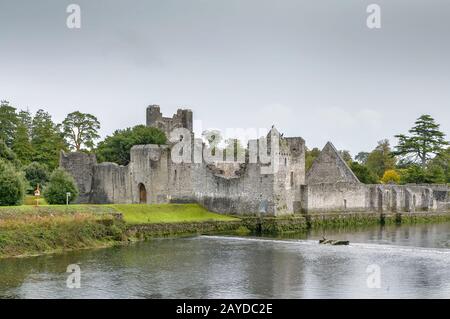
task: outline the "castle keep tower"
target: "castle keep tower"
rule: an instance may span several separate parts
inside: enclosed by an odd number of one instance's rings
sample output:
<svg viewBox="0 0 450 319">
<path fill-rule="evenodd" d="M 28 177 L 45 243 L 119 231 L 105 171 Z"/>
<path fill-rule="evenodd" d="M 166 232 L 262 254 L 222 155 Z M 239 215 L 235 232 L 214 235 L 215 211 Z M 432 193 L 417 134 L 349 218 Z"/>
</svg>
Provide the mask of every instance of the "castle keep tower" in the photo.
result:
<svg viewBox="0 0 450 319">
<path fill-rule="evenodd" d="M 189 109 L 178 109 L 176 114 L 171 117 L 163 117 L 158 105 L 151 105 L 147 107 L 146 116 L 146 125 L 150 127 L 154 127 L 159 129 L 165 133 L 168 138 L 172 130 L 176 128 L 185 128 L 192 132 L 193 130 L 193 112 Z"/>
</svg>

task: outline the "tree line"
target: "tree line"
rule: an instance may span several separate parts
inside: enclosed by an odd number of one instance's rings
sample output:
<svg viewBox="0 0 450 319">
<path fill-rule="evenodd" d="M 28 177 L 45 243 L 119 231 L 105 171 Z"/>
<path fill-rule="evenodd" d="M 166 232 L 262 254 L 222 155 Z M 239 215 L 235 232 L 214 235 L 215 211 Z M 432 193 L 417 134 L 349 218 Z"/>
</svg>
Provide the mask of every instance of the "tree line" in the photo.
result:
<svg viewBox="0 0 450 319">
<path fill-rule="evenodd" d="M 22 204 L 25 194 L 32 194 L 38 187 L 43 190 L 44 196 L 49 204 L 66 204 L 66 193 L 71 193 L 70 202 L 74 201 L 78 194 L 76 184 L 71 176 L 58 168 L 60 151 L 73 151 L 94 152 L 100 162 L 105 161 L 115 162 L 122 165 L 128 164 L 130 157 L 130 150 L 133 145 L 142 144 L 166 144 L 165 134 L 156 128 L 149 128 L 143 125 L 116 131 L 98 144 L 100 123 L 94 115 L 77 111 L 68 114 L 61 123 L 55 123 L 50 114 L 41 108 L 34 114 L 26 110 L 20 110 L 13 106 L 7 101 L 0 101 L 0 206 Z"/>
<path fill-rule="evenodd" d="M 450 153 L 449 142 L 445 139 L 445 135 L 440 129 L 440 125 L 429 115 L 426 114 L 419 117 L 415 122 L 407 134 L 399 134 L 394 136 L 398 139 L 398 144 L 392 148 L 388 139 L 384 139 L 378 142 L 377 146 L 370 152 L 360 152 L 353 158 L 348 151 L 343 150 L 339 153 L 362 183 L 371 184 L 381 183 L 390 184 L 406 184 L 410 183 L 419 184 L 441 184 L 450 183 Z M 319 149 L 314 148 L 306 152 L 306 163 L 307 169 L 311 167 L 314 160 L 320 153 Z"/>
</svg>

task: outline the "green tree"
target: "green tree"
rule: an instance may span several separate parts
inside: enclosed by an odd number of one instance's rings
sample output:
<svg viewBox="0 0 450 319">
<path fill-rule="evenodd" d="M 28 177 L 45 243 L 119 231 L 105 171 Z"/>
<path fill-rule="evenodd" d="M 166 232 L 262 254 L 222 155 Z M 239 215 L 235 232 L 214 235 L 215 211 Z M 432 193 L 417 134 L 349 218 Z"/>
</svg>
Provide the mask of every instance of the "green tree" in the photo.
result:
<svg viewBox="0 0 450 319">
<path fill-rule="evenodd" d="M 8 147 L 4 141 L 0 139 L 0 159 L 2 159 L 8 162 L 14 166 L 16 168 L 20 168 L 21 166 L 21 164 L 17 157 L 17 155 Z"/>
<path fill-rule="evenodd" d="M 30 185 L 31 189 L 29 190 L 34 191 L 39 183 L 40 187 L 40 188 L 45 187 L 46 183 L 49 181 L 50 175 L 49 171 L 46 165 L 40 163 L 34 162 L 32 162 L 24 168 L 25 176 Z"/>
<path fill-rule="evenodd" d="M 29 131 L 28 127 L 26 125 L 19 121 L 12 145 L 12 149 L 16 154 L 22 164 L 26 165 L 30 162 L 34 154 L 34 150 L 30 140 Z"/>
<path fill-rule="evenodd" d="M 368 152 L 360 152 L 355 156 L 355 160 L 359 163 L 363 165 L 364 165 L 368 162 L 367 161 L 369 154 Z"/>
<path fill-rule="evenodd" d="M 28 110 L 26 111 L 21 110 L 18 114 L 18 120 L 20 124 L 25 126 L 26 127 L 28 131 L 28 135 L 31 136 L 32 132 L 32 128 L 33 118 L 31 114 Z"/>
<path fill-rule="evenodd" d="M 22 203 L 25 192 L 25 182 L 22 174 L 16 170 L 14 166 L 9 162 L 5 160 L 0 158 L 0 206 L 6 206 L 19 205 Z"/>
<path fill-rule="evenodd" d="M 418 184 L 429 183 L 430 181 L 424 168 L 423 168 L 419 165 L 415 164 L 411 164 L 408 168 L 400 170 L 401 178 L 401 184 L 409 184 L 407 183 Z"/>
<path fill-rule="evenodd" d="M 345 150 L 340 150 L 339 153 L 343 160 L 349 165 L 350 165 L 352 161 L 352 157 L 349 151 Z"/>
<path fill-rule="evenodd" d="M 72 195 L 69 198 L 69 203 L 74 201 L 78 196 L 79 192 L 75 182 L 72 176 L 63 170 L 58 168 L 54 170 L 47 185 L 44 190 L 44 197 L 49 205 L 66 204 L 66 194 L 69 193 Z"/>
<path fill-rule="evenodd" d="M 396 155 L 408 158 L 413 162 L 420 164 L 424 169 L 428 161 L 431 157 L 431 155 L 441 153 L 444 147 L 449 144 L 445 139 L 445 134 L 439 130 L 440 125 L 436 123 L 434 119 L 429 115 L 426 114 L 421 116 L 416 120 L 415 124 L 409 131 L 410 135 L 399 134 L 395 136 L 398 140 L 398 144 L 394 153 Z"/>
<path fill-rule="evenodd" d="M 87 113 L 75 112 L 69 113 L 62 123 L 62 131 L 67 142 L 71 149 L 78 151 L 80 151 L 83 145 L 89 149 L 93 148 L 95 144 L 95 140 L 100 138 L 98 131 L 100 128 L 100 124 L 95 116 Z"/>
<path fill-rule="evenodd" d="M 305 163 L 306 171 L 307 171 L 310 169 L 315 159 L 319 156 L 321 151 L 316 147 L 310 150 L 306 150 L 305 159 L 306 165 Z"/>
<path fill-rule="evenodd" d="M 0 139 L 4 141 L 8 147 L 12 146 L 13 141 L 16 131 L 18 120 L 16 112 L 16 108 L 10 106 L 8 101 L 0 101 Z"/>
<path fill-rule="evenodd" d="M 63 137 L 56 124 L 52 120 L 50 114 L 42 110 L 38 110 L 32 121 L 32 131 L 31 142 L 34 148 L 34 152 L 33 161 L 45 164 L 52 170 L 58 166 L 59 160 L 59 155 L 61 150 L 66 150 L 67 147 Z"/>
<path fill-rule="evenodd" d="M 161 145 L 166 143 L 167 141 L 165 133 L 158 129 L 153 127 L 148 127 L 143 125 L 139 125 L 134 127 L 115 131 L 112 136 L 108 136 L 105 140 L 99 143 L 95 152 L 100 163 L 101 162 L 113 162 L 122 165 L 127 165 L 130 160 L 130 150 L 135 145 L 156 144 Z"/>
<path fill-rule="evenodd" d="M 444 184 L 448 182 L 448 177 L 443 167 L 439 165 L 435 164 L 430 164 L 432 165 L 428 165 L 426 171 L 428 182 L 434 184 Z"/>
<path fill-rule="evenodd" d="M 391 151 L 389 141 L 386 139 L 378 142 L 377 147 L 371 152 L 369 154 L 367 158 L 366 165 L 368 169 L 376 174 L 380 179 L 386 170 L 393 169 L 395 168 L 396 160 Z"/>
<path fill-rule="evenodd" d="M 429 169 L 440 175 L 439 171 L 443 172 L 444 176 L 445 176 L 445 180 L 440 182 L 446 183 L 450 183 L 450 147 L 448 147 L 448 148 L 441 152 L 436 156 L 432 159 L 430 161 L 428 165 Z M 442 178 L 436 177 L 437 180 Z M 439 170 L 438 167 L 442 169 Z"/>
<path fill-rule="evenodd" d="M 378 183 L 378 178 L 376 174 L 371 171 L 370 171 L 368 167 L 357 162 L 351 162 L 350 167 L 353 172 L 357 177 L 359 181 L 365 184 L 374 184 Z"/>
</svg>

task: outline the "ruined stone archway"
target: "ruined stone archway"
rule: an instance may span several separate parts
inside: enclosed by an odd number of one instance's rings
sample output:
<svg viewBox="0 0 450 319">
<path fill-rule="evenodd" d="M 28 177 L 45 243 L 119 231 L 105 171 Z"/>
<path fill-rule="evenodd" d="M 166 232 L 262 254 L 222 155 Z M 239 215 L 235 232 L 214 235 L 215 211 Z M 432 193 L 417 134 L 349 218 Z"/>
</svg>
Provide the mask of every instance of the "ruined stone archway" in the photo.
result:
<svg viewBox="0 0 450 319">
<path fill-rule="evenodd" d="M 147 202 L 147 192 L 144 184 L 140 183 L 138 186 L 139 192 L 139 203 L 142 204 L 146 204 Z"/>
</svg>

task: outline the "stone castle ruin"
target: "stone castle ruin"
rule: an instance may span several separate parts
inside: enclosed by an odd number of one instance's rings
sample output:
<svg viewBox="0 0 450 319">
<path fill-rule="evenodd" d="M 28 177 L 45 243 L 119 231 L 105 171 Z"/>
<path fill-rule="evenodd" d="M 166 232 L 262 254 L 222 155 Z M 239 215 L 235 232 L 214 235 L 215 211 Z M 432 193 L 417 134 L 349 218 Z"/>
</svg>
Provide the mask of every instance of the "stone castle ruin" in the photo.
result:
<svg viewBox="0 0 450 319">
<path fill-rule="evenodd" d="M 252 155 L 247 154 L 243 163 L 211 163 L 196 160 L 185 162 L 174 161 L 172 157 L 173 144 L 165 145 L 138 145 L 131 148 L 130 163 L 126 166 L 121 166 L 114 163 L 97 163 L 95 155 L 78 152 L 72 153 L 61 153 L 60 166 L 74 177 L 80 192 L 78 203 L 139 203 L 144 204 L 197 202 L 213 212 L 244 215 L 259 215 L 274 216 L 300 214 L 329 213 L 444 212 L 449 210 L 448 185 L 368 185 L 360 182 L 332 144 L 328 142 L 307 173 L 305 167 L 305 140 L 300 137 L 284 137 L 273 127 L 267 137 L 271 163 L 278 163 L 276 171 L 267 170 L 268 164 L 258 156 L 251 160 Z M 158 106 L 152 105 L 147 108 L 147 126 L 160 128 L 169 137 L 173 129 L 186 129 L 193 136 L 193 114 L 191 110 L 181 109 L 171 118 L 163 117 Z M 279 148 L 275 151 L 270 151 L 271 140 L 274 136 L 279 142 Z M 262 139 L 248 142 L 261 150 Z M 193 148 L 206 148 L 203 143 L 193 143 Z"/>
</svg>

